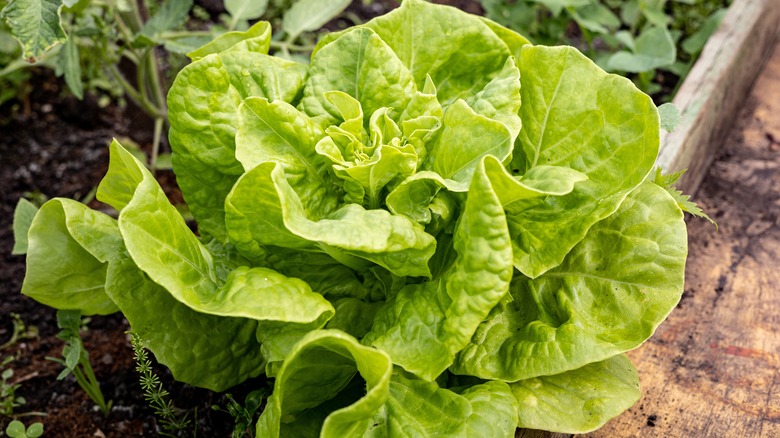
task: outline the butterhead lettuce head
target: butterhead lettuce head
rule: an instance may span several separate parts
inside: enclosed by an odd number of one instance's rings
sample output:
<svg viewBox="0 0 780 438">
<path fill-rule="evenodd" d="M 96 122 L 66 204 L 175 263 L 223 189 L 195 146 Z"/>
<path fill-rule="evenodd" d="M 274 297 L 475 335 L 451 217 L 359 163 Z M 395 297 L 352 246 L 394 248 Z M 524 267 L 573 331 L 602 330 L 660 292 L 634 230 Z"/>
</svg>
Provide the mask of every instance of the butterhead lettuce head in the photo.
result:
<svg viewBox="0 0 780 438">
<path fill-rule="evenodd" d="M 405 0 L 400 8 L 364 24 L 323 37 L 306 65 L 267 55 L 271 34 L 267 23 L 220 38 L 191 54 L 195 61 L 179 73 L 168 95 L 172 157 L 176 179 L 198 224 L 198 235 L 193 233 L 145 167 L 116 142 L 111 146 L 110 168 L 96 196 L 120 212 L 117 220 L 65 199 L 50 200 L 37 214 L 29 232 L 28 272 L 23 292 L 46 304 L 91 313 L 122 312 L 150 350 L 183 382 L 220 391 L 263 373 L 275 380 L 273 393 L 257 425 L 258 436 L 512 436 L 518 426 L 570 433 L 591 431 L 632 405 L 640 396 L 636 371 L 623 353 L 644 343 L 677 303 L 683 290 L 686 232 L 681 209 L 665 189 L 648 180 L 659 148 L 659 115 L 652 101 L 627 79 L 605 73 L 574 48 L 533 46 L 523 37 L 484 18 L 418 0 Z"/>
</svg>

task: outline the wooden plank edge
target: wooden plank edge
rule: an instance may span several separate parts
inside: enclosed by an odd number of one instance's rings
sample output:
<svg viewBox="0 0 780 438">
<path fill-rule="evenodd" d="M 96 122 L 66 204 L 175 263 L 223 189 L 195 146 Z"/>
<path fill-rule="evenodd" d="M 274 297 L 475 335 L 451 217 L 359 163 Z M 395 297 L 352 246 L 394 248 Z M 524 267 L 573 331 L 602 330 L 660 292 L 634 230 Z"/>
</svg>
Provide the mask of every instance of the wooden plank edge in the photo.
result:
<svg viewBox="0 0 780 438">
<path fill-rule="evenodd" d="M 672 102 L 681 110 L 682 122 L 672 133 L 663 132 L 661 136 L 661 146 L 657 163 L 666 173 L 688 169 L 676 187 L 688 194 L 694 194 L 706 174 L 707 170 L 728 132 L 764 63 L 774 46 L 780 32 L 780 0 L 735 0 L 718 28 L 708 41 L 700 57 L 683 83 Z"/>
</svg>

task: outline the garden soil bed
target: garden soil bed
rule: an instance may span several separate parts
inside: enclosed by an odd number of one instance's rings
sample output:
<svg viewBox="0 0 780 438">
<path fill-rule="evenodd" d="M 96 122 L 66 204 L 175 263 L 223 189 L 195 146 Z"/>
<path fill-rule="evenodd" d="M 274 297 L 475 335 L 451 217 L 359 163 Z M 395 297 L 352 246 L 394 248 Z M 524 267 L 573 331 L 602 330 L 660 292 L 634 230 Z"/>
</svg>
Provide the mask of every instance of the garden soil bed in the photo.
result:
<svg viewBox="0 0 780 438">
<path fill-rule="evenodd" d="M 780 49 L 775 50 L 695 199 L 719 223 L 719 230 L 703 220 L 689 219 L 690 245 L 686 290 L 681 303 L 649 342 L 629 354 L 638 367 L 644 396 L 632 409 L 614 420 L 592 436 L 780 436 L 780 275 Z M 13 209 L 19 197 L 30 193 L 84 199 L 103 177 L 107 164 L 107 145 L 112 137 L 132 134 L 141 144 L 148 140 L 134 136 L 146 128 L 136 126 L 143 116 L 113 107 L 99 108 L 94 102 L 55 98 L 60 91 L 52 77 L 36 75 L 29 117 L 15 116 L 0 125 L 0 345 L 11 337 L 15 312 L 28 327 L 37 326 L 38 336 L 22 340 L 0 352 L 0 357 L 13 355 L 16 359 L 5 367 L 15 370 L 11 381 L 20 385 L 16 393 L 28 402 L 14 410 L 15 414 L 39 412 L 45 417 L 20 417 L 24 422 L 43 421 L 47 436 L 70 437 L 152 436 L 158 431 L 153 413 L 143 399 L 126 332 L 129 327 L 121 316 L 93 317 L 83 337 L 106 398 L 113 400 L 114 409 L 103 417 L 71 377 L 57 381 L 61 366 L 44 358 L 61 354 L 54 311 L 19 294 L 24 273 L 24 257 L 9 255 L 14 242 L 11 227 Z M 199 436 L 230 436 L 232 417 L 209 408 L 215 404 L 225 407 L 225 397 L 174 382 L 162 367 L 155 367 L 178 406 L 194 412 L 197 407 L 197 432 Z M 252 381 L 234 391 L 238 398 L 252 387 Z M 522 436 L 554 436 L 543 432 L 521 431 Z M 166 186 L 173 188 L 172 175 L 162 174 Z M 10 419 L 0 417 L 2 431 Z"/>
</svg>

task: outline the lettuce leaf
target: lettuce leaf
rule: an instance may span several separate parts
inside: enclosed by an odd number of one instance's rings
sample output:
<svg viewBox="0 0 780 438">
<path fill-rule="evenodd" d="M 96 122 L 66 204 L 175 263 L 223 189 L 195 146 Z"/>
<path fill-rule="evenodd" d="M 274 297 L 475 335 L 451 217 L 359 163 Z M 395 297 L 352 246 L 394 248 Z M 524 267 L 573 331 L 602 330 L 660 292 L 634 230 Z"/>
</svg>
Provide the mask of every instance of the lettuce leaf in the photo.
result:
<svg viewBox="0 0 780 438">
<path fill-rule="evenodd" d="M 542 376 L 509 384 L 518 404 L 518 427 L 564 433 L 585 433 L 593 431 L 610 419 L 632 406 L 641 396 L 637 371 L 626 355 L 618 355 L 604 361 L 592 363 L 574 370 L 551 376 Z"/>
<path fill-rule="evenodd" d="M 253 96 L 293 103 L 297 99 L 307 74 L 305 66 L 253 51 L 242 50 L 230 51 L 222 53 L 211 54 L 184 68 L 177 76 L 168 94 L 170 129 L 169 138 L 173 152 L 172 159 L 174 170 L 188 206 L 198 222 L 200 230 L 222 241 L 226 240 L 224 224 L 224 200 L 234 183 L 244 171 L 236 156 L 236 142 L 235 137 L 239 121 L 239 107 L 243 99 Z"/>
<path fill-rule="evenodd" d="M 56 198 L 44 204 L 35 215 L 28 232 L 27 271 L 22 288 L 22 293 L 44 304 L 60 309 L 80 309 L 84 315 L 115 313 L 118 309 L 105 292 L 106 272 L 114 251 L 122 245 L 115 220 L 101 213 L 96 212 L 73 200 Z"/>
<path fill-rule="evenodd" d="M 681 211 L 671 197 L 663 188 L 649 182 L 643 184 L 624 201 L 618 212 L 593 226 L 589 233 L 568 255 L 560 266 L 535 279 L 519 276 L 514 277 L 510 289 L 512 300 L 503 307 L 497 307 L 477 331 L 470 344 L 460 352 L 453 368 L 453 372 L 512 382 L 538 376 L 557 374 L 603 360 L 636 347 L 646 340 L 677 304 L 681 296 L 687 247 L 686 231 Z"/>
</svg>

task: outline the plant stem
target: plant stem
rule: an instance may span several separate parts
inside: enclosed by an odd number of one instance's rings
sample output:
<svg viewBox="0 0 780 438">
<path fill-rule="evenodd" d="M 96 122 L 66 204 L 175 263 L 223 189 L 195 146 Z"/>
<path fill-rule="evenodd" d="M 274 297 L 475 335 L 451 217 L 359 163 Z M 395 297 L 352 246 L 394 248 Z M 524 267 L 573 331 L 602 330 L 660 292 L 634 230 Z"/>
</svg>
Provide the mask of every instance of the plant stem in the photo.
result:
<svg viewBox="0 0 780 438">
<path fill-rule="evenodd" d="M 107 414 L 110 408 L 106 404 L 102 394 L 99 388 L 99 384 L 96 379 L 88 363 L 89 362 L 81 362 L 81 364 L 85 371 L 83 371 L 77 367 L 72 370 L 73 374 L 79 385 L 98 406 L 103 414 Z"/>
<path fill-rule="evenodd" d="M 369 189 L 369 193 L 368 206 L 369 209 L 378 209 L 380 206 L 380 202 L 379 197 L 377 192 Z"/>
<path fill-rule="evenodd" d="M 148 87 L 147 86 L 147 73 L 146 64 L 147 64 L 151 49 L 145 49 L 140 57 L 140 61 L 136 68 L 136 82 L 138 93 L 143 99 L 147 101 L 151 101 Z"/>
<path fill-rule="evenodd" d="M 129 26 L 122 17 L 121 13 L 115 13 L 115 19 L 118 27 L 125 41 L 129 43 L 133 40 L 133 35 L 132 31 Z M 115 5 L 111 7 L 115 7 Z"/>
<path fill-rule="evenodd" d="M 150 51 L 147 68 L 151 87 L 156 102 L 156 106 L 161 109 L 161 118 L 167 118 L 167 110 L 166 99 L 163 90 L 159 67 L 157 57 L 154 51 L 154 47 Z"/>
<path fill-rule="evenodd" d="M 42 417 L 46 417 L 50 414 L 44 412 L 40 412 L 34 411 L 33 412 L 29 412 L 14 414 L 15 417 L 38 416 Z"/>
<path fill-rule="evenodd" d="M 150 170 L 154 173 L 156 170 L 160 144 L 167 113 L 167 107 L 160 76 L 156 54 L 154 52 L 154 48 L 151 48 L 147 59 L 144 68 L 148 80 L 151 87 L 151 91 L 156 102 L 156 107 L 160 109 L 160 114 L 155 119 L 154 133 L 151 157 L 150 158 Z"/>
<path fill-rule="evenodd" d="M 124 77 L 118 69 L 116 65 L 109 65 L 109 70 L 122 87 L 125 92 L 131 99 L 135 103 L 153 117 L 165 117 L 165 116 L 161 109 L 156 107 L 137 91 Z"/>
<path fill-rule="evenodd" d="M 153 174 L 157 171 L 157 161 L 159 154 L 159 150 L 162 132 L 164 125 L 165 119 L 161 117 L 155 118 L 154 133 L 152 149 L 150 160 L 150 169 Z"/>
<path fill-rule="evenodd" d="M 235 28 L 238 23 L 239 19 L 238 15 L 234 16 L 232 16 L 231 19 L 230 23 L 228 25 L 227 31 L 229 32 L 235 30 Z"/>
<path fill-rule="evenodd" d="M 144 22 L 142 18 L 140 9 L 139 4 L 139 0 L 131 0 L 127 2 L 132 5 L 132 16 L 135 21 L 136 28 L 136 32 L 140 31 L 143 28 Z"/>
</svg>

